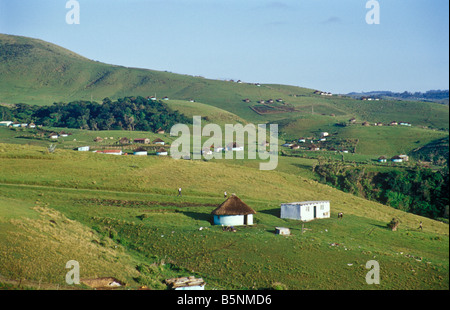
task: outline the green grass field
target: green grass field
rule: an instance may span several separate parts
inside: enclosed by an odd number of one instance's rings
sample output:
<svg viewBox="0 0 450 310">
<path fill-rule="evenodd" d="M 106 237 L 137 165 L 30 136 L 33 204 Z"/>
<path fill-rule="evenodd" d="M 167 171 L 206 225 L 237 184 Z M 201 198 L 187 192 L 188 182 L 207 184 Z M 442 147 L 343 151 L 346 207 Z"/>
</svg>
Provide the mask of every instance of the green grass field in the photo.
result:
<svg viewBox="0 0 450 310">
<path fill-rule="evenodd" d="M 162 290 L 164 277 L 192 274 L 205 278 L 208 289 L 270 289 L 275 282 L 282 283 L 289 289 L 448 289 L 448 225 L 409 214 L 346 194 L 303 177 L 283 172 L 265 172 L 231 162 L 177 161 L 167 158 L 122 156 L 118 157 L 61 150 L 48 155 L 44 148 L 2 144 L 0 150 L 1 175 L 0 179 L 1 213 L 9 216 L 2 218 L 2 232 L 3 266 L 7 267 L 1 274 L 17 285 L 20 279 L 27 279 L 29 285 L 64 286 L 64 260 L 76 259 L 86 265 L 82 277 L 88 278 L 110 276 L 120 279 L 135 288 L 144 284 Z M 223 190 L 236 194 L 257 211 L 254 227 L 239 227 L 237 233 L 223 232 L 221 228 L 210 224 L 211 211 L 223 201 Z M 299 221 L 279 219 L 280 202 L 329 199 L 332 206 L 332 218 L 306 223 L 303 234 Z M 365 284 L 365 262 L 376 259 L 381 265 L 381 283 L 377 287 Z M 401 218 L 400 230 L 394 233 L 385 228 L 392 216 Z M 274 235 L 276 226 L 289 227 L 294 235 L 287 237 Z M 152 275 L 138 273 L 136 266 L 144 264 L 152 266 Z M 177 186 L 183 187 L 183 197 L 176 197 Z M 424 221 L 424 232 L 417 230 L 419 221 Z M 337 220 L 337 212 L 345 212 L 344 220 Z M 100 261 L 92 262 L 93 255 L 100 255 Z"/>
</svg>

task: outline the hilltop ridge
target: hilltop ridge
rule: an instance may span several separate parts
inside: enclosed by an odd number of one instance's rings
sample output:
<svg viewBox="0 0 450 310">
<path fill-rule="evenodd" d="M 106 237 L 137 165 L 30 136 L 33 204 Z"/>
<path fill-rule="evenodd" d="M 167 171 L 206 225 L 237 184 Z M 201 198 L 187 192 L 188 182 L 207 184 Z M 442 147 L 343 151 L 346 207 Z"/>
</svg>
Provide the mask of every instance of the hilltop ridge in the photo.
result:
<svg viewBox="0 0 450 310">
<path fill-rule="evenodd" d="M 353 117 L 363 120 L 375 122 L 379 121 L 388 122 L 401 117 L 406 121 L 419 125 L 448 129 L 448 106 L 433 103 L 384 100 L 369 103 L 339 95 L 332 95 L 325 91 L 326 96 L 317 90 L 288 85 L 248 83 L 240 81 L 224 81 L 146 69 L 130 68 L 93 61 L 52 43 L 30 38 L 0 34 L 0 76 L 0 103 L 23 103 L 39 105 L 50 105 L 56 102 L 66 102 L 81 100 L 101 102 L 106 97 L 116 99 L 127 96 L 155 96 L 159 99 L 164 98 L 198 102 L 222 109 L 250 122 L 267 122 L 298 118 L 308 114 L 333 115 L 344 120 Z"/>
</svg>

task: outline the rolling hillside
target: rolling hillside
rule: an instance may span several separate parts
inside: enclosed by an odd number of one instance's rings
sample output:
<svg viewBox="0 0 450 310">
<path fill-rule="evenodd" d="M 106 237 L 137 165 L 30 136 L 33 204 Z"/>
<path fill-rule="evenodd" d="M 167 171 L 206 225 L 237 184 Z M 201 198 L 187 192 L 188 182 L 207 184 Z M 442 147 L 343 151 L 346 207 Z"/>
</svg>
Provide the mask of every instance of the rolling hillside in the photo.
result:
<svg viewBox="0 0 450 310">
<path fill-rule="evenodd" d="M 111 130 L 98 131 L 75 128 L 0 128 L 0 288 L 74 289 L 65 283 L 65 262 L 77 259 L 82 267 L 82 278 L 113 277 L 126 284 L 126 289 L 167 289 L 164 280 L 173 277 L 194 275 L 205 279 L 208 289 L 254 290 L 280 288 L 289 289 L 360 290 L 449 289 L 449 224 L 408 213 L 343 192 L 315 181 L 314 169 L 320 156 L 336 156 L 337 160 L 374 169 L 398 169 L 393 165 L 380 166 L 375 160 L 381 155 L 391 156 L 401 153 L 417 153 L 418 158 L 429 160 L 430 154 L 443 154 L 448 143 L 448 106 L 432 103 L 381 100 L 368 102 L 339 96 L 323 96 L 310 89 L 287 85 L 242 83 L 215 80 L 144 69 L 128 68 L 92 61 L 63 48 L 41 40 L 0 34 L 0 104 L 24 103 L 45 106 L 53 103 L 80 100 L 101 102 L 104 97 L 115 99 L 127 96 L 168 96 L 167 105 L 189 117 L 199 115 L 207 122 L 223 125 L 229 123 L 279 123 L 281 154 L 287 150 L 298 156 L 280 156 L 277 170 L 259 171 L 259 160 L 244 159 L 226 160 L 179 160 L 155 155 L 154 145 L 145 145 L 152 153 L 147 156 L 132 156 L 136 144 L 118 145 L 121 138 L 162 138 L 170 145 L 177 137 L 145 131 Z M 211 224 L 211 212 L 224 201 L 223 191 L 235 193 L 256 211 L 254 226 L 239 227 L 234 234 Z M 280 203 L 306 200 L 330 200 L 331 218 L 305 223 L 280 218 Z M 304 136 L 318 137 L 323 130 L 331 133 L 324 145 L 353 140 L 355 153 L 313 152 L 281 148 L 284 142 Z M 367 273 L 366 261 L 377 260 L 381 267 L 381 284 L 369 286 L 364 279 Z M 121 148 L 131 156 L 114 156 L 73 151 L 78 147 L 88 145 L 94 149 Z M 388 123 L 393 120 L 411 122 L 413 127 L 361 126 L 363 121 Z M 65 130 L 72 135 L 55 140 L 48 138 L 48 132 Z M 275 227 L 288 227 L 293 235 L 284 237 L 275 234 Z M 400 220 L 399 231 L 388 230 L 387 223 L 394 217 Z M 177 187 L 183 187 L 183 197 L 177 197 Z M 406 163 L 401 169 L 412 169 L 414 163 Z M 356 124 L 348 125 L 349 118 L 356 118 Z M 344 219 L 336 218 L 339 211 L 344 213 Z M 49 151 L 49 144 L 56 146 L 55 152 Z M 420 222 L 424 223 L 423 230 L 417 229 Z M 102 142 L 93 142 L 98 137 L 104 138 Z M 78 288 L 91 289 L 84 284 Z"/>
<path fill-rule="evenodd" d="M 144 285 L 154 289 L 165 289 L 163 281 L 171 276 L 192 275 L 203 277 L 207 283 L 207 289 L 271 289 L 276 283 L 288 289 L 448 289 L 448 225 L 365 200 L 293 174 L 275 171 L 267 172 L 223 161 L 213 162 L 174 160 L 169 158 L 103 155 L 63 150 L 50 154 L 40 147 L 0 144 L 0 245 L 0 259 L 3 285 L 48 288 L 68 288 L 64 282 L 65 262 L 74 258 L 83 266 L 81 278 L 114 277 L 127 284 L 127 288 L 134 289 Z M 235 193 L 256 211 L 255 226 L 238 228 L 236 233 L 224 232 L 221 227 L 211 225 L 211 212 L 222 203 L 224 190 Z M 305 223 L 279 218 L 280 202 L 328 199 L 332 204 L 331 218 Z M 365 283 L 366 261 L 376 259 L 382 267 L 380 286 L 370 286 Z M 400 231 L 392 232 L 385 226 L 394 217 L 401 219 Z M 277 226 L 290 228 L 293 235 L 286 237 L 273 234 Z M 177 186 L 183 187 L 183 197 L 177 197 Z M 423 232 L 417 229 L 420 220 L 424 223 Z M 342 220 L 337 219 L 337 212 L 345 212 Z"/>
<path fill-rule="evenodd" d="M 99 102 L 106 97 L 113 99 L 128 96 L 154 96 L 187 101 L 192 99 L 196 101 L 228 111 L 250 122 L 269 122 L 314 113 L 318 115 L 333 115 L 344 118 L 355 117 L 359 120 L 365 120 L 373 122 L 406 121 L 419 125 L 448 129 L 448 106 L 430 103 L 395 101 L 364 101 L 338 96 L 322 96 L 313 92 L 316 90 L 286 85 L 256 85 L 252 83 L 241 83 L 208 79 L 145 69 L 129 68 L 92 61 L 56 45 L 36 39 L 0 34 L 0 99 L 0 103 L 24 103 L 40 105 L 49 105 L 55 102 L 67 102 L 77 100 L 94 100 Z M 260 100 L 269 101 L 283 98 L 283 102 L 275 102 L 271 104 L 259 104 Z M 247 98 L 251 102 L 243 102 Z"/>
</svg>

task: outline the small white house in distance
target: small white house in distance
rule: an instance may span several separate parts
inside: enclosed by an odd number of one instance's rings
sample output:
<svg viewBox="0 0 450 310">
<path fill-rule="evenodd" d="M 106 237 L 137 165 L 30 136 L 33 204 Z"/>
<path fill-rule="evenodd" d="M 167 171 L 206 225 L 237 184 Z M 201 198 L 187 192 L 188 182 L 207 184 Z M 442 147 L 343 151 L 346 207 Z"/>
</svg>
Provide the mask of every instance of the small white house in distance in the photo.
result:
<svg viewBox="0 0 450 310">
<path fill-rule="evenodd" d="M 214 153 L 210 150 L 212 149 L 207 148 L 203 148 L 205 149 L 202 149 L 201 153 L 203 154 L 201 155 L 210 155 Z"/>
<path fill-rule="evenodd" d="M 90 147 L 88 146 L 84 146 L 82 147 L 78 147 L 78 149 L 76 150 L 81 151 L 89 151 L 90 149 Z"/>
<path fill-rule="evenodd" d="M 146 156 L 148 155 L 148 151 L 146 149 L 142 148 L 138 148 L 133 151 L 133 155 L 138 156 Z"/>
<path fill-rule="evenodd" d="M 392 157 L 391 161 L 394 162 L 400 163 L 403 162 L 403 158 L 397 155 L 397 156 Z"/>
<path fill-rule="evenodd" d="M 281 204 L 281 218 L 287 219 L 291 219 L 305 221 L 310 221 L 316 219 L 330 218 L 330 201 L 304 201 L 306 202 L 301 202 L 285 203 Z"/>
<path fill-rule="evenodd" d="M 162 139 L 158 138 L 154 140 L 151 142 L 154 144 L 162 145 L 165 145 L 165 143 Z"/>
<path fill-rule="evenodd" d="M 233 143 L 229 143 L 226 147 L 226 150 L 229 151 L 244 151 L 244 147 L 240 145 L 235 142 L 231 142 Z"/>
<path fill-rule="evenodd" d="M 0 126 L 3 126 L 8 127 L 14 122 L 10 121 L 1 121 L 0 124 Z"/>
<path fill-rule="evenodd" d="M 167 156 L 168 154 L 167 150 L 163 148 L 160 148 L 160 149 L 156 151 L 156 155 L 159 156 Z"/>
</svg>

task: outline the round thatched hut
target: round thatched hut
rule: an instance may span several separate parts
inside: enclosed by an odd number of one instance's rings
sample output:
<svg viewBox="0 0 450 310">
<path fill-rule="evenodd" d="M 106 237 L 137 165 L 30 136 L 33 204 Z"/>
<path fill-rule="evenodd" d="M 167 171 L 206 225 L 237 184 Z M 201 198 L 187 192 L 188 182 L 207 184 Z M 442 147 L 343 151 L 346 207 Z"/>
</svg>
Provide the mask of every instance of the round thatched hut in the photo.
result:
<svg viewBox="0 0 450 310">
<path fill-rule="evenodd" d="M 236 226 L 249 225 L 253 225 L 253 214 L 256 214 L 256 211 L 251 208 L 235 195 L 232 195 L 216 209 L 212 213 L 214 216 L 214 225 Z"/>
</svg>

